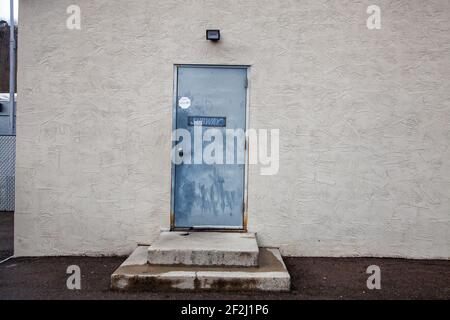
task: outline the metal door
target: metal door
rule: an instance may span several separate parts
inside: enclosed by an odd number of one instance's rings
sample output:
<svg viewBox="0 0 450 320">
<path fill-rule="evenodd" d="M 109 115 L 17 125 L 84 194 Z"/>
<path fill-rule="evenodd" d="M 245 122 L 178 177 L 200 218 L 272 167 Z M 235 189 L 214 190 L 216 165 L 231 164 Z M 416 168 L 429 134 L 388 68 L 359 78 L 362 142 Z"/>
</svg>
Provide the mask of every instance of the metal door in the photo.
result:
<svg viewBox="0 0 450 320">
<path fill-rule="evenodd" d="M 233 139 L 232 149 L 228 146 L 226 129 L 232 129 L 244 132 L 246 128 L 247 80 L 247 67 L 207 66 L 185 66 L 175 67 L 175 83 L 174 128 L 183 129 L 190 133 L 191 144 L 192 148 L 188 151 L 175 148 L 174 152 L 185 161 L 180 164 L 173 164 L 172 171 L 172 208 L 173 216 L 171 222 L 172 229 L 244 229 L 245 162 L 238 161 L 238 153 L 245 154 L 245 139 Z M 216 133 L 221 133 L 223 144 L 221 148 L 223 155 L 223 164 L 217 163 L 195 163 L 195 157 L 194 152 L 203 152 L 208 145 L 217 138 L 195 144 L 194 130 L 204 135 L 206 130 L 215 129 Z M 227 152 L 233 152 L 234 162 L 230 164 L 226 159 Z"/>
</svg>

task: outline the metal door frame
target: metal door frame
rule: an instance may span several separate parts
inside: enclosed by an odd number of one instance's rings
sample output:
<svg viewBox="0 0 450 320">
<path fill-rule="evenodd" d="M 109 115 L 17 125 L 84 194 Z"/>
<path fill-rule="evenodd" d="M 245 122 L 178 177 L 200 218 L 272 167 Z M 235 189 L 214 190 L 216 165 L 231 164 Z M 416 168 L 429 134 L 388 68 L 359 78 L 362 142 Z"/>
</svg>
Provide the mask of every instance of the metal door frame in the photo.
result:
<svg viewBox="0 0 450 320">
<path fill-rule="evenodd" d="M 248 173 L 249 151 L 249 145 L 248 136 L 246 133 L 245 140 L 245 148 L 244 153 L 245 157 L 244 170 L 244 186 L 242 224 L 242 228 L 211 228 L 207 227 L 197 228 L 185 228 L 175 227 L 175 165 L 171 160 L 171 186 L 170 209 L 170 231 L 210 231 L 233 232 L 247 232 L 248 214 Z M 203 64 L 174 64 L 173 71 L 173 94 L 172 117 L 172 132 L 176 131 L 177 107 L 178 85 L 178 70 L 180 67 L 217 68 L 221 68 L 232 69 L 230 68 L 246 69 L 247 82 L 246 95 L 245 118 L 245 133 L 249 126 L 249 109 L 250 97 L 249 93 L 250 85 L 250 65 L 225 65 Z M 172 141 L 171 150 L 173 149 L 177 142 Z"/>
</svg>

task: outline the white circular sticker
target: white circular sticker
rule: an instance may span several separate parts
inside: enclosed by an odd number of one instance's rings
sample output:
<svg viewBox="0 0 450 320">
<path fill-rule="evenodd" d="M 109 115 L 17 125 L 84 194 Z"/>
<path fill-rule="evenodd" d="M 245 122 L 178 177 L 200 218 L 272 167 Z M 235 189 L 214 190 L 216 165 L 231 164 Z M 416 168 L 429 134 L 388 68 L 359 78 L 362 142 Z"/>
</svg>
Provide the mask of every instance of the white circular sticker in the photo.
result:
<svg viewBox="0 0 450 320">
<path fill-rule="evenodd" d="M 190 107 L 191 105 L 191 100 L 187 97 L 181 97 L 179 100 L 178 104 L 182 109 L 186 109 Z"/>
</svg>

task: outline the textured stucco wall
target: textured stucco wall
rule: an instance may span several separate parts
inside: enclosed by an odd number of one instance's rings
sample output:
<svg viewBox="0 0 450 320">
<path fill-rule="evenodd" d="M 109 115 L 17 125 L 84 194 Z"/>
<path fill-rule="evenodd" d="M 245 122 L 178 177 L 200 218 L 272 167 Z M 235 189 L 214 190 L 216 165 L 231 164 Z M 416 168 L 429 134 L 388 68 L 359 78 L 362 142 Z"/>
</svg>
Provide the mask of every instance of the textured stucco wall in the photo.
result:
<svg viewBox="0 0 450 320">
<path fill-rule="evenodd" d="M 18 97 L 15 250 L 16 255 L 100 254 L 127 254 L 140 242 L 150 242 L 169 221 L 170 171 L 170 147 L 173 63 L 251 64 L 250 103 L 250 127 L 255 128 L 280 128 L 280 172 L 274 176 L 260 176 L 258 167 L 249 168 L 249 228 L 257 233 L 262 246 L 279 246 L 285 255 L 312 256 L 395 256 L 419 258 L 450 258 L 450 3 L 446 0 L 420 1 L 313 0 L 305 1 L 202 1 L 20 0 L 19 99 Z M 66 7 L 75 2 L 81 7 L 81 30 L 66 30 Z M 382 30 L 368 30 L 366 9 L 369 4 L 378 4 L 382 11 Z M 207 27 L 221 29 L 223 40 L 215 45 L 203 39 Z"/>
</svg>

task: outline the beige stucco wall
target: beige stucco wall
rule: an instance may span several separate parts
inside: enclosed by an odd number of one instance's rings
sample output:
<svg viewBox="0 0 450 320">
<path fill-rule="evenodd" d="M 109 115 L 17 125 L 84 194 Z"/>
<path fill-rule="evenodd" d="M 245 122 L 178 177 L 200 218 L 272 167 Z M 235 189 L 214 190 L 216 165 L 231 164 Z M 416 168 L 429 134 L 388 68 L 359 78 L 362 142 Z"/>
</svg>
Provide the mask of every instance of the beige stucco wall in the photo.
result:
<svg viewBox="0 0 450 320">
<path fill-rule="evenodd" d="M 251 64 L 250 95 L 250 127 L 255 128 L 280 128 L 280 170 L 276 176 L 261 176 L 257 167 L 249 168 L 249 229 L 257 232 L 261 246 L 280 246 L 284 255 L 307 256 L 396 256 L 418 258 L 450 258 L 450 2 L 446 0 L 353 1 L 349 0 L 269 1 L 254 0 L 242 1 L 43 0 L 20 0 L 20 11 L 15 238 L 15 255 L 127 254 L 140 242 L 149 242 L 157 236 L 160 228 L 169 226 L 171 113 L 172 111 L 173 63 L 234 64 Z M 372 4 L 381 6 L 382 30 L 368 30 L 366 7 Z M 81 7 L 81 30 L 68 30 L 66 8 L 75 2 Z M 223 41 L 215 45 L 204 40 L 206 28 L 221 28 Z"/>
</svg>

